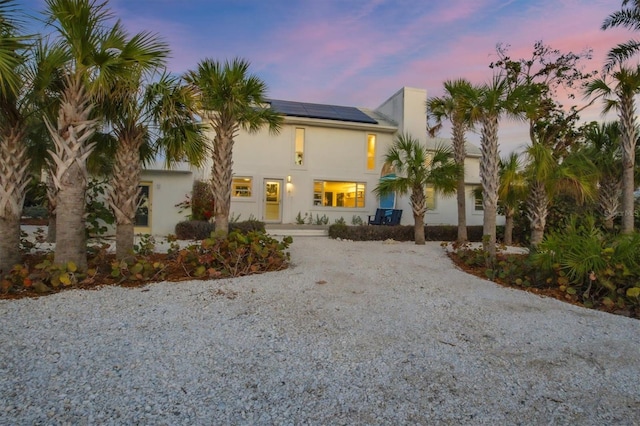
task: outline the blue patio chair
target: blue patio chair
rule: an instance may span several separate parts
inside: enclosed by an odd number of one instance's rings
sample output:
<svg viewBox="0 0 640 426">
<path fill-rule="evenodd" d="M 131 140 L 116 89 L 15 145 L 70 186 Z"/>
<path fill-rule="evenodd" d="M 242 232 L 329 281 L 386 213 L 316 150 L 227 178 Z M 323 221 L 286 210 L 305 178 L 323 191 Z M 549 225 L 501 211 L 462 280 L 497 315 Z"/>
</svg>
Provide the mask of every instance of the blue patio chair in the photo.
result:
<svg viewBox="0 0 640 426">
<path fill-rule="evenodd" d="M 402 214 L 402 210 L 398 209 L 392 209 L 390 215 L 386 217 L 385 225 L 393 226 L 401 224 L 400 223 Z"/>
<path fill-rule="evenodd" d="M 368 224 L 371 225 L 380 225 L 384 224 L 385 218 L 385 209 L 380 209 L 379 207 L 376 211 L 375 215 L 369 215 L 368 218 Z"/>
</svg>

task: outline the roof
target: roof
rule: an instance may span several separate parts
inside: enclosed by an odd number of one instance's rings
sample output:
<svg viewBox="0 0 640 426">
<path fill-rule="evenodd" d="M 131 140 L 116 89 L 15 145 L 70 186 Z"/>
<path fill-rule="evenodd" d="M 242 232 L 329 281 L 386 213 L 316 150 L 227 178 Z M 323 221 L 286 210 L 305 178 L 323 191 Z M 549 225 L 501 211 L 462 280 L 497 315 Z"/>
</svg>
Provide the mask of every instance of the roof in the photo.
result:
<svg viewBox="0 0 640 426">
<path fill-rule="evenodd" d="M 312 118 L 333 120 L 359 123 L 374 124 L 378 124 L 378 121 L 358 108 L 354 107 L 309 103 L 271 99 L 267 101 L 275 111 L 288 116 Z"/>
</svg>

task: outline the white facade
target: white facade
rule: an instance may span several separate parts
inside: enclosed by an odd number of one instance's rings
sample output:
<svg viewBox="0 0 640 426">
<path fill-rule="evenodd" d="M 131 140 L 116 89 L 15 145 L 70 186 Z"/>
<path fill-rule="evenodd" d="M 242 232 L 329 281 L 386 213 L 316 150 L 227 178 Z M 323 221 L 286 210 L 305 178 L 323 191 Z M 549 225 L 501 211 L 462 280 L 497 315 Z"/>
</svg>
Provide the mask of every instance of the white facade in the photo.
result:
<svg viewBox="0 0 640 426">
<path fill-rule="evenodd" d="M 280 132 L 274 136 L 265 128 L 253 135 L 242 130 L 233 143 L 233 169 L 234 181 L 232 190 L 231 217 L 241 220 L 253 218 L 269 223 L 296 223 L 296 217 L 318 219 L 326 216 L 330 224 L 341 218 L 349 225 L 357 215 L 365 224 L 369 215 L 374 215 L 379 202 L 373 192 L 381 176 L 384 156 L 397 134 L 408 133 L 427 145 L 450 144 L 449 139 L 427 139 L 425 105 L 427 94 L 425 90 L 405 87 L 398 91 L 375 110 L 357 109 L 378 123 L 369 123 L 286 115 Z M 176 170 L 168 171 L 155 166 L 143 172 L 142 180 L 150 189 L 151 208 L 148 228 L 137 230 L 159 235 L 174 233 L 175 224 L 185 219 L 187 213 L 181 213 L 175 205 L 184 200 L 191 190 L 193 179 L 209 181 L 211 166 L 207 162 L 202 169 L 192 171 L 183 165 Z M 465 179 L 467 183 L 467 225 L 482 225 L 481 203 L 475 203 L 473 189 L 480 186 L 479 169 L 480 152 L 476 146 L 468 145 L 465 166 Z M 426 225 L 457 225 L 456 197 L 434 194 L 431 190 L 428 194 L 431 209 L 426 214 L 425 221 Z M 412 211 L 407 196 L 397 199 L 395 208 L 403 210 L 401 224 L 413 225 Z"/>
<path fill-rule="evenodd" d="M 141 172 L 140 185 L 144 193 L 142 207 L 137 210 L 148 214 L 137 215 L 137 221 L 135 230 L 136 234 L 150 234 L 158 236 L 164 236 L 175 233 L 175 226 L 178 222 L 186 220 L 189 212 L 180 212 L 180 208 L 175 206 L 187 198 L 191 193 L 194 175 L 188 164 L 183 163 L 177 165 L 171 169 L 167 169 L 161 164 L 151 164 Z"/>
</svg>

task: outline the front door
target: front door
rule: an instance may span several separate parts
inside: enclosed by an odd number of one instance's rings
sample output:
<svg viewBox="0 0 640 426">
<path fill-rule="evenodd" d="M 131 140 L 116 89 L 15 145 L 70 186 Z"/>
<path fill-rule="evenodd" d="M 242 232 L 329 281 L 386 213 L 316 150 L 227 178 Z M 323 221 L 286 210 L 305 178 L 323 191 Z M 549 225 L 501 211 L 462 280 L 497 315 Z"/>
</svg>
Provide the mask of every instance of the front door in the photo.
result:
<svg viewBox="0 0 640 426">
<path fill-rule="evenodd" d="M 263 219 L 265 222 L 276 223 L 280 223 L 282 220 L 282 192 L 283 180 L 279 179 L 264 179 L 264 198 Z"/>
</svg>

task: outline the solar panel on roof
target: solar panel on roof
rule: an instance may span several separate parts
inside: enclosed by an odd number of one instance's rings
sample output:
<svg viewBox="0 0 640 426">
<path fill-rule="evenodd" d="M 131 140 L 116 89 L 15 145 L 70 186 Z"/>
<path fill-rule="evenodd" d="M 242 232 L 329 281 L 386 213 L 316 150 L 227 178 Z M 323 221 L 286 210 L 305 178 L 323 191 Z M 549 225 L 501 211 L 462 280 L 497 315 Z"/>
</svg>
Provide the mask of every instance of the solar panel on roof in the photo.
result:
<svg viewBox="0 0 640 426">
<path fill-rule="evenodd" d="M 271 108 L 280 113 L 291 116 L 315 118 L 373 124 L 379 123 L 355 107 L 351 107 L 328 105 L 276 100 L 270 100 Z"/>
</svg>

